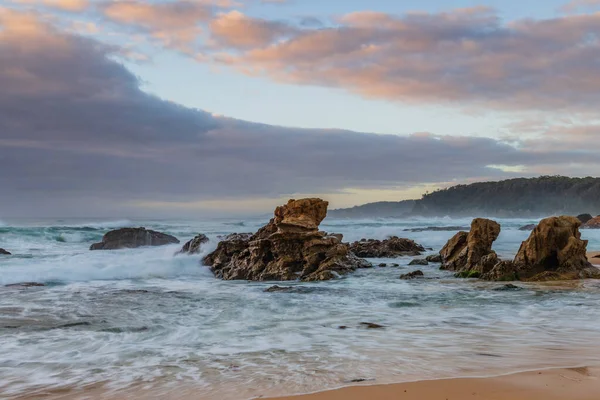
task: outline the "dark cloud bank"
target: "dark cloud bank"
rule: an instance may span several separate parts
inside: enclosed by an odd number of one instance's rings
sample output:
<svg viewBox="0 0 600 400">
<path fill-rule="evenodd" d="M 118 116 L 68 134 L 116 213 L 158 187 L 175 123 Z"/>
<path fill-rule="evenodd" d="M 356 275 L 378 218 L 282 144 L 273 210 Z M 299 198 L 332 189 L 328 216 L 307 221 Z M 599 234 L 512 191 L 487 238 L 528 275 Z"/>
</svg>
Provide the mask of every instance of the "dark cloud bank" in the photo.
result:
<svg viewBox="0 0 600 400">
<path fill-rule="evenodd" d="M 407 136 L 383 135 L 331 130 L 309 130 L 270 126 L 214 116 L 204 111 L 186 108 L 140 91 L 138 79 L 113 58 L 116 50 L 89 39 L 62 33 L 40 25 L 25 32 L 0 30 L 0 217 L 35 216 L 154 214 L 176 214 L 179 210 L 132 210 L 131 202 L 140 201 L 198 201 L 231 198 L 276 197 L 293 193 L 330 193 L 347 188 L 385 188 L 481 177 L 503 176 L 503 172 L 486 167 L 491 164 L 514 165 L 535 165 L 569 163 L 576 156 L 584 162 L 587 156 L 573 151 L 535 152 L 516 148 L 489 138 L 461 137 L 438 137 L 426 134 Z"/>
</svg>

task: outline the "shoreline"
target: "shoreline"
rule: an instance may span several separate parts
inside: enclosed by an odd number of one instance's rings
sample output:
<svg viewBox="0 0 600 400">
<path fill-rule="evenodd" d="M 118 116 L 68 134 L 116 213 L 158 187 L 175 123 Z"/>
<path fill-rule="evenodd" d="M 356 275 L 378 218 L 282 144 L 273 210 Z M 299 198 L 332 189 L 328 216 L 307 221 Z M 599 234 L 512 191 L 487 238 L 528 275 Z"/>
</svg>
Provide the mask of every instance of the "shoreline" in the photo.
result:
<svg viewBox="0 0 600 400">
<path fill-rule="evenodd" d="M 266 400 L 358 400 L 367 398 L 381 400 L 394 400 L 398 399 L 409 400 L 460 400 L 464 399 L 497 400 L 597 400 L 600 392 L 600 367 L 578 367 L 574 368 L 556 368 L 514 373 L 490 377 L 472 378 L 457 378 L 426 380 L 393 384 L 363 385 L 348 386 L 336 389 L 306 394 L 268 398 Z"/>
</svg>

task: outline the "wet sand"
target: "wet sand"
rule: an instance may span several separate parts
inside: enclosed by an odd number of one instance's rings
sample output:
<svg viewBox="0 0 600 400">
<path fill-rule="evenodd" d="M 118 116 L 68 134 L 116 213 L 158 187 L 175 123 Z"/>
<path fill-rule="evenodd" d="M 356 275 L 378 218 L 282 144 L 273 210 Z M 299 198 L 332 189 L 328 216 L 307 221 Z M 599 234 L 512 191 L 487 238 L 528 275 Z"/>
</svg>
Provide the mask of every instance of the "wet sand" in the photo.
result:
<svg viewBox="0 0 600 400">
<path fill-rule="evenodd" d="M 490 378 L 471 378 L 427 381 L 399 384 L 372 386 L 359 386 L 312 394 L 279 398 L 278 400 L 360 400 L 365 399 L 388 400 L 463 400 L 467 399 L 490 400 L 598 400 L 600 396 L 600 368 L 574 368 L 537 371 Z"/>
</svg>

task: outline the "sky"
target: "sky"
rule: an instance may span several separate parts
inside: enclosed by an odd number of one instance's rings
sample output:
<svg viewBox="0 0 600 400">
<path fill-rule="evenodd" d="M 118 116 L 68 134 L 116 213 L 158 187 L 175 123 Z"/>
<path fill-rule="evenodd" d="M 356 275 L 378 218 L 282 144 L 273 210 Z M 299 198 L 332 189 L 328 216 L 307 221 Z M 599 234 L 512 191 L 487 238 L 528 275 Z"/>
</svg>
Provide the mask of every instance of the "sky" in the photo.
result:
<svg viewBox="0 0 600 400">
<path fill-rule="evenodd" d="M 600 0 L 542 0 L 518 1 L 432 0 L 408 1 L 374 0 L 196 0 L 146 1 L 124 0 L 0 0 L 0 172 L 0 218 L 33 217 L 221 216 L 268 212 L 287 199 L 314 195 L 328 199 L 334 209 L 375 201 L 419 198 L 422 193 L 460 183 L 539 175 L 600 176 L 600 116 Z"/>
</svg>

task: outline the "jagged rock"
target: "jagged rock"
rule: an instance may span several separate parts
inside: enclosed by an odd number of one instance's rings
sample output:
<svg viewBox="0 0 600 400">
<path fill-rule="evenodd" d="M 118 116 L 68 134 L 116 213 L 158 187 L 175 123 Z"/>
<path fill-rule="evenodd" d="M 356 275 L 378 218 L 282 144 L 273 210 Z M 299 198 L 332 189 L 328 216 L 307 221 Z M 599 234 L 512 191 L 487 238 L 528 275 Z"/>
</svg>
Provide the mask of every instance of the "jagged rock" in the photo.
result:
<svg viewBox="0 0 600 400">
<path fill-rule="evenodd" d="M 591 214 L 581 214 L 576 217 L 582 224 L 585 224 L 594 218 L 593 217 Z"/>
<path fill-rule="evenodd" d="M 440 252 L 442 259 L 442 265 L 441 269 L 449 270 L 458 272 L 458 276 L 472 277 L 476 274 L 480 275 L 490 271 L 498 261 L 496 254 L 492 249 L 492 245 L 499 235 L 501 230 L 500 226 L 497 222 L 487 219 L 478 218 L 473 220 L 469 233 L 461 231 L 451 238 Z"/>
<path fill-rule="evenodd" d="M 251 236 L 252 238 L 253 233 L 232 233 L 230 234 L 217 236 L 218 239 L 222 241 L 239 240 L 246 240 L 250 239 Z"/>
<path fill-rule="evenodd" d="M 434 254 L 436 255 L 431 255 L 426 257 L 426 260 L 431 263 L 442 263 L 442 256 L 439 254 Z"/>
<path fill-rule="evenodd" d="M 538 225 L 534 224 L 529 224 L 524 226 L 523 226 L 518 229 L 521 231 L 532 231 Z"/>
<path fill-rule="evenodd" d="M 111 231 L 110 231 L 104 235 L 101 242 L 91 245 L 90 250 L 111 250 L 129 248 L 134 248 L 148 246 L 159 246 L 180 243 L 178 239 L 170 235 L 150 230 L 141 227 L 139 228 L 123 228 Z"/>
<path fill-rule="evenodd" d="M 0 255 L 10 255 L 12 254 L 4 249 L 0 248 Z"/>
<path fill-rule="evenodd" d="M 373 239 L 363 239 L 350 245 L 350 251 L 359 257 L 370 258 L 393 258 L 403 256 L 418 256 L 425 250 L 423 247 L 412 240 L 394 236 L 382 241 Z"/>
<path fill-rule="evenodd" d="M 204 258 L 203 263 L 209 267 L 218 278 L 229 280 L 244 280 L 263 281 L 274 280 L 283 281 L 292 280 L 313 281 L 328 280 L 353 271 L 358 268 L 371 268 L 371 264 L 349 252 L 348 245 L 341 243 L 341 235 L 331 235 L 318 231 L 319 224 L 325 218 L 328 203 L 320 199 L 304 199 L 300 200 L 291 200 L 285 205 L 277 208 L 273 219 L 249 238 L 237 236 L 233 236 L 219 243 L 216 250 Z"/>
<path fill-rule="evenodd" d="M 581 226 L 584 229 L 600 229 L 600 216 L 598 216 L 596 217 L 591 219 Z"/>
<path fill-rule="evenodd" d="M 192 254 L 196 254 L 200 253 L 201 248 L 202 244 L 206 243 L 210 240 L 205 234 L 199 234 L 189 241 L 185 243 L 181 250 L 177 253 L 179 254 L 183 253 Z"/>
<path fill-rule="evenodd" d="M 429 262 L 425 259 L 414 259 L 407 265 L 411 266 L 416 265 L 425 266 L 429 264 Z"/>
<path fill-rule="evenodd" d="M 405 280 L 410 280 L 420 278 L 424 276 L 424 274 L 421 270 L 418 270 L 411 272 L 400 276 L 400 279 Z"/>
<path fill-rule="evenodd" d="M 586 253 L 587 241 L 581 239 L 581 235 L 579 231 L 580 221 L 576 218 L 568 216 L 545 218 L 533 231 L 528 239 L 523 242 L 513 262 L 500 262 L 488 273 L 483 276 L 484 279 L 495 280 L 514 280 L 537 281 L 578 279 L 587 278 L 600 278 L 600 270 L 596 268 L 588 261 Z"/>
</svg>

